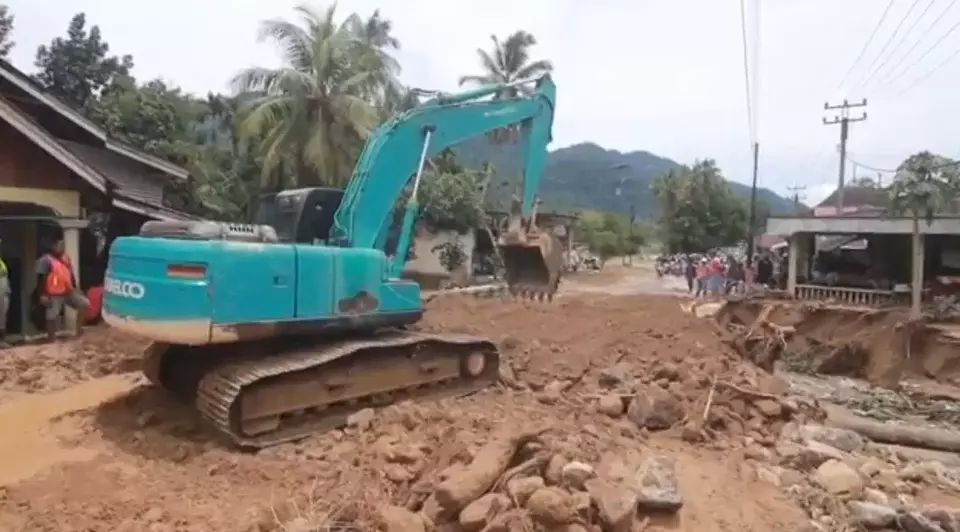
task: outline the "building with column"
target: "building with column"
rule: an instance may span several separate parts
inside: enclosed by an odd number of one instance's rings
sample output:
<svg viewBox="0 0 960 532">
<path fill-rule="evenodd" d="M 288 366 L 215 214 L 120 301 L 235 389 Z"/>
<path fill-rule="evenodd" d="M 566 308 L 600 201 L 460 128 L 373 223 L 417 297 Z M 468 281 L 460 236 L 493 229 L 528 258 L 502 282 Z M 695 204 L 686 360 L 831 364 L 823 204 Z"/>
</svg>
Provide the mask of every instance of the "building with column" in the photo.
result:
<svg viewBox="0 0 960 532">
<path fill-rule="evenodd" d="M 0 252 L 8 267 L 13 292 L 7 326 L 7 333 L 29 335 L 35 331 L 35 261 L 56 236 L 63 235 L 79 284 L 84 288 L 102 283 L 108 244 L 116 236 L 135 233 L 146 219 L 181 220 L 198 218 L 170 207 L 169 196 L 182 189 L 189 176 L 186 170 L 116 141 L 78 112 L 44 91 L 27 76 L 5 61 L 0 60 L 0 236 L 2 240 Z M 67 316 L 66 324 L 77 323 L 73 316 Z"/>
<path fill-rule="evenodd" d="M 846 215 L 839 217 L 770 217 L 767 222 L 767 233 L 784 236 L 789 243 L 787 291 L 796 298 L 802 300 L 834 301 L 841 304 L 864 306 L 910 305 L 914 312 L 918 313 L 931 285 L 960 276 L 960 217 L 936 217 L 930 220 L 919 220 L 915 226 L 912 218 L 881 218 L 874 216 L 863 217 Z M 809 282 L 814 264 L 816 237 L 821 235 L 842 236 L 847 240 L 863 239 L 866 243 L 863 252 L 869 268 L 876 268 L 879 276 L 891 282 L 888 288 L 868 288 L 818 284 Z"/>
</svg>

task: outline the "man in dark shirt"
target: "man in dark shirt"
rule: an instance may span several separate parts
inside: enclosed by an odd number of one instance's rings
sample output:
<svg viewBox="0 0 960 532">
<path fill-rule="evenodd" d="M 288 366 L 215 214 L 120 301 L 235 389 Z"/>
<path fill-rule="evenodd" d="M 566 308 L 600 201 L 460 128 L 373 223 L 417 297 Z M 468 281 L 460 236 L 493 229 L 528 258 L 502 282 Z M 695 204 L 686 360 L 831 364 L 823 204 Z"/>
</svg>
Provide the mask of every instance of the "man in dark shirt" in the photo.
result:
<svg viewBox="0 0 960 532">
<path fill-rule="evenodd" d="M 757 283 L 768 287 L 773 280 L 773 263 L 768 254 L 764 253 L 756 262 L 757 264 Z"/>
</svg>

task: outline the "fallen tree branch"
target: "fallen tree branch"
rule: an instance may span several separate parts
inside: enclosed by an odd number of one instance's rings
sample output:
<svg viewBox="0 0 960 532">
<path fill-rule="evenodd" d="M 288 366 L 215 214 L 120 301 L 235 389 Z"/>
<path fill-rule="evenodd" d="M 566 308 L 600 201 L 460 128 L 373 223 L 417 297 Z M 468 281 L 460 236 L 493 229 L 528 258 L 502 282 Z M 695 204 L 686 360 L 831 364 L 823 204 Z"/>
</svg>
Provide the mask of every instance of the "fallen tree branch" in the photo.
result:
<svg viewBox="0 0 960 532">
<path fill-rule="evenodd" d="M 909 425 L 890 424 L 869 420 L 849 413 L 841 409 L 824 405 L 824 409 L 827 413 L 827 425 L 853 431 L 875 442 L 896 444 L 905 446 L 954 452 L 960 452 L 960 433 L 946 430 L 926 428 Z"/>
</svg>

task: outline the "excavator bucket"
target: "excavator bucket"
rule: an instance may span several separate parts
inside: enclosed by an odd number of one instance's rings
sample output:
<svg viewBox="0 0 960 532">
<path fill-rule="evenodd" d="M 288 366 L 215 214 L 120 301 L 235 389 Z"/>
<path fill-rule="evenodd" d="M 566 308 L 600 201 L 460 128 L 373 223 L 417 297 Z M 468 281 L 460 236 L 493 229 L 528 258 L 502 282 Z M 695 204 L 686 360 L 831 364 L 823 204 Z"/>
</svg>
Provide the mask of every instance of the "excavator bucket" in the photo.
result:
<svg viewBox="0 0 960 532">
<path fill-rule="evenodd" d="M 533 227 L 524 230 L 518 223 L 502 234 L 498 240 L 498 248 L 505 267 L 505 280 L 512 295 L 541 300 L 551 300 L 558 290 L 563 261 L 563 250 L 560 241 L 552 232 Z"/>
</svg>

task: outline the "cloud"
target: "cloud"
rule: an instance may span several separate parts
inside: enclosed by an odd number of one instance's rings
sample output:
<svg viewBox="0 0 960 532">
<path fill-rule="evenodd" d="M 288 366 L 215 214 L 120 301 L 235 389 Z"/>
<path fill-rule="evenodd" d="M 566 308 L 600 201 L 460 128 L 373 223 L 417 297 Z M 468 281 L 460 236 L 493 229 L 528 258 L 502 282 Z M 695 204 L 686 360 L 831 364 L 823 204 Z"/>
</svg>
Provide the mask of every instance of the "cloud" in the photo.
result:
<svg viewBox="0 0 960 532">
<path fill-rule="evenodd" d="M 749 183 L 751 160 L 744 91 L 738 3 L 712 0 L 630 1 L 508 0 L 395 0 L 385 3 L 372 0 L 340 0 L 340 11 L 368 14 L 378 7 L 393 21 L 400 41 L 404 83 L 424 88 L 455 90 L 458 76 L 478 71 L 476 48 L 490 46 L 490 34 L 505 35 L 520 28 L 532 32 L 540 42 L 533 54 L 554 61 L 559 94 L 554 148 L 587 140 L 621 151 L 643 149 L 684 162 L 714 157 L 729 178 Z M 760 51 L 759 139 L 761 147 L 760 185 L 782 191 L 790 184 L 808 185 L 808 199 L 815 188 L 834 179 L 839 129 L 821 124 L 825 99 L 869 97 L 869 120 L 852 125 L 850 148 L 866 164 L 885 168 L 897 165 L 906 155 L 924 148 L 959 157 L 952 142 L 960 133 L 960 122 L 941 118 L 958 114 L 960 106 L 951 86 L 960 81 L 960 59 L 902 97 L 896 92 L 944 59 L 959 43 L 950 40 L 896 84 L 846 94 L 834 90 L 874 26 L 885 4 L 875 0 L 809 1 L 763 3 Z M 262 19 L 292 16 L 293 0 L 166 0 L 162 2 L 123 2 L 119 0 L 6 0 L 17 17 L 15 63 L 29 70 L 36 47 L 63 33 L 73 12 L 86 12 L 89 22 L 99 25 L 113 52 L 133 54 L 140 78 L 162 77 L 194 92 L 226 91 L 229 78 L 242 67 L 278 63 L 277 50 L 254 41 L 258 24 Z M 853 80 L 861 77 L 892 28 L 884 27 Z M 960 17 L 960 8 L 937 27 L 937 36 Z M 905 41 L 905 52 L 929 22 L 924 21 Z M 904 13 L 895 9 L 888 18 L 892 27 Z"/>
</svg>

